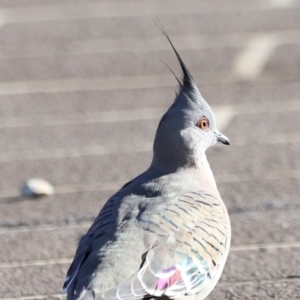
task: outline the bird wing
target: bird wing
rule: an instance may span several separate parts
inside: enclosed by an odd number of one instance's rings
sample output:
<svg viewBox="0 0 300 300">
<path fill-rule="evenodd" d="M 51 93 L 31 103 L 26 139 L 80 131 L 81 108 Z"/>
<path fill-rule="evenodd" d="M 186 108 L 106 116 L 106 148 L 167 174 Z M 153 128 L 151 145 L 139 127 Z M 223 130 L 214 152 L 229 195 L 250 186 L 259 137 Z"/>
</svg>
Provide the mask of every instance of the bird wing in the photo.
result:
<svg viewBox="0 0 300 300">
<path fill-rule="evenodd" d="M 127 279 L 116 286 L 105 291 L 100 295 L 99 299 L 116 300 L 138 299 L 149 295 L 158 297 L 164 295 L 175 298 L 200 292 L 222 270 L 227 257 L 230 240 L 230 226 L 225 209 L 220 205 L 220 200 L 211 195 L 200 192 L 186 194 L 170 205 L 163 204 L 141 214 L 138 218 L 138 226 L 144 230 L 144 243 L 148 250 L 145 254 L 140 270 Z"/>
<path fill-rule="evenodd" d="M 85 235 L 80 239 L 78 247 L 75 256 L 66 276 L 65 282 L 63 286 L 63 292 L 70 294 L 72 294 L 76 284 L 76 280 L 78 273 L 83 265 L 87 260 L 94 250 L 96 242 L 104 245 L 106 240 L 107 240 L 106 236 L 112 235 L 115 230 L 117 226 L 116 214 L 116 207 L 120 201 L 120 192 L 118 192 L 109 199 L 106 203 L 96 219 L 93 224 Z M 91 274 L 88 275 L 85 281 L 88 283 L 91 279 Z"/>
<path fill-rule="evenodd" d="M 116 234 L 121 231 L 131 214 L 132 207 L 131 202 L 133 202 L 137 205 L 142 198 L 140 196 L 136 196 L 134 201 L 129 197 L 129 204 L 124 200 L 127 196 L 132 194 L 134 189 L 138 192 L 140 187 L 143 182 L 148 180 L 147 174 L 144 172 L 124 185 L 119 191 L 110 198 L 108 200 L 103 207 L 92 225 L 84 236 L 80 240 L 73 261 L 68 270 L 62 291 L 68 294 L 67 299 L 77 299 L 78 294 L 90 292 L 89 288 L 98 272 L 97 268 L 103 264 L 103 259 L 106 255 L 107 249 L 107 245 L 111 243 L 116 238 Z M 123 238 L 119 238 L 121 244 L 125 244 Z M 147 194 L 143 189 L 139 192 L 142 194 Z M 107 283 L 108 287 L 113 284 Z M 90 293 L 88 297 L 93 297 Z M 122 260 L 122 256 L 118 258 Z"/>
</svg>

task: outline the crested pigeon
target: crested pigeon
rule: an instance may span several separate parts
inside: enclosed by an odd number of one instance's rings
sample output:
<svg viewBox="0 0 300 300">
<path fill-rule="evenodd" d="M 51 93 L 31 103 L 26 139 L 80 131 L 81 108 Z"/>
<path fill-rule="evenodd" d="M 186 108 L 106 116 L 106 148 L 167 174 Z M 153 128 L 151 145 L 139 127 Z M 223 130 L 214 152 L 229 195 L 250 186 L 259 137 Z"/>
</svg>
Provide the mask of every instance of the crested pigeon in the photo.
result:
<svg viewBox="0 0 300 300">
<path fill-rule="evenodd" d="M 107 201 L 92 225 L 80 241 L 73 261 L 68 271 L 63 290 L 67 295 L 67 300 L 85 300 L 104 299 L 108 300 L 159 299 L 205 299 L 218 282 L 224 267 L 230 247 L 231 231 L 229 216 L 217 188 L 216 183 L 205 154 L 206 149 L 218 142 L 229 145 L 229 139 L 218 131 L 213 111 L 201 95 L 191 75 L 164 29 L 161 25 L 160 28 L 175 52 L 183 73 L 182 81 L 179 81 L 179 90 L 173 103 L 161 119 L 156 132 L 153 148 L 153 157 L 150 166 L 146 171 L 127 183 Z"/>
</svg>

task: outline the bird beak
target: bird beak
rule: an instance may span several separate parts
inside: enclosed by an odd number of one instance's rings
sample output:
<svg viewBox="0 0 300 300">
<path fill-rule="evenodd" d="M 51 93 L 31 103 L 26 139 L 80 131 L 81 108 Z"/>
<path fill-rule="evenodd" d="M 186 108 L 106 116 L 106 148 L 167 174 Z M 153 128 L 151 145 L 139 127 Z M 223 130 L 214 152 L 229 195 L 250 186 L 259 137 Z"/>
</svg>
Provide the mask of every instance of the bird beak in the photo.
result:
<svg viewBox="0 0 300 300">
<path fill-rule="evenodd" d="M 229 139 L 224 135 L 219 132 L 215 132 L 215 134 L 217 141 L 225 145 L 230 145 Z"/>
</svg>

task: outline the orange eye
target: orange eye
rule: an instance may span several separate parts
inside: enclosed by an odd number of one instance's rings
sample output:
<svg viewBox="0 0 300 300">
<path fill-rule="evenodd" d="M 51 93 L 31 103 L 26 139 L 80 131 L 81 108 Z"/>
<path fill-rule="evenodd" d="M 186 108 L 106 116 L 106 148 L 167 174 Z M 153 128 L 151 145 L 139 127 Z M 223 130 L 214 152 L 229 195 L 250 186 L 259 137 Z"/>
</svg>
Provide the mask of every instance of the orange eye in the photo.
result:
<svg viewBox="0 0 300 300">
<path fill-rule="evenodd" d="M 206 131 L 209 129 L 209 122 L 207 118 L 206 117 L 202 117 L 197 124 L 198 127 L 203 130 Z"/>
</svg>

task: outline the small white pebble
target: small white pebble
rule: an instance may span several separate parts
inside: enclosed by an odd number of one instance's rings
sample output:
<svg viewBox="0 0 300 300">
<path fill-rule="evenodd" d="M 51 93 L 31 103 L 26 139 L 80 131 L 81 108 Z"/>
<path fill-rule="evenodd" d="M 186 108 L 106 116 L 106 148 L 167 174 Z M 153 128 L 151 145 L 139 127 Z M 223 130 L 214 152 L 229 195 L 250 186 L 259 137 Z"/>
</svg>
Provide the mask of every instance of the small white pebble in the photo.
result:
<svg viewBox="0 0 300 300">
<path fill-rule="evenodd" d="M 22 195 L 25 197 L 34 197 L 46 195 L 53 195 L 54 193 L 54 188 L 51 184 L 46 181 L 42 179 L 36 178 L 31 178 L 33 179 L 29 179 L 22 188 Z"/>
</svg>

